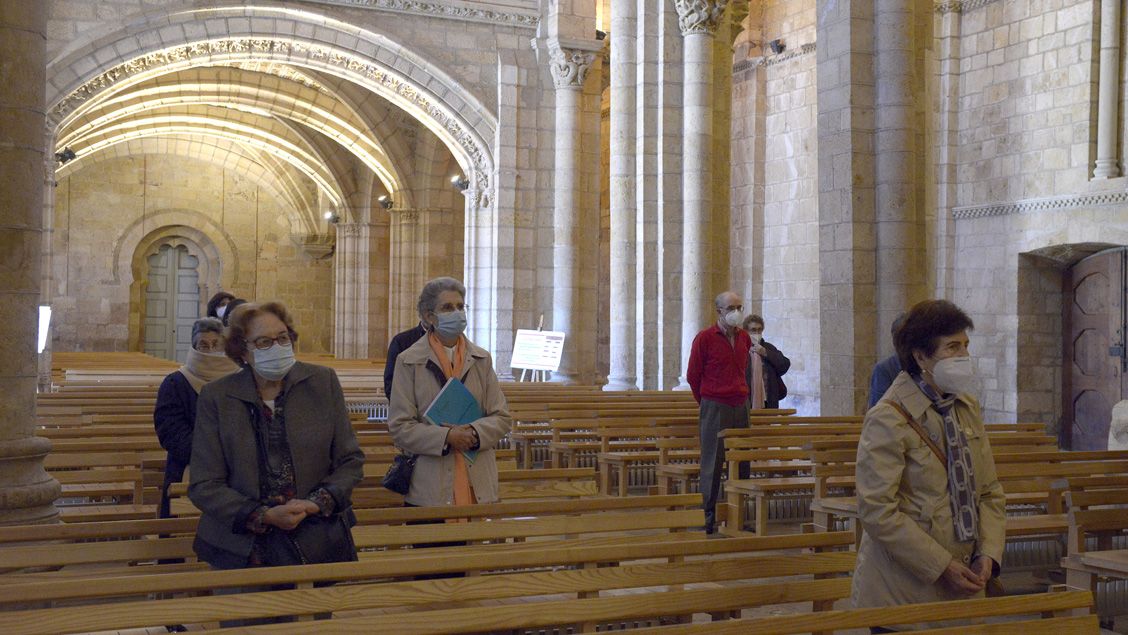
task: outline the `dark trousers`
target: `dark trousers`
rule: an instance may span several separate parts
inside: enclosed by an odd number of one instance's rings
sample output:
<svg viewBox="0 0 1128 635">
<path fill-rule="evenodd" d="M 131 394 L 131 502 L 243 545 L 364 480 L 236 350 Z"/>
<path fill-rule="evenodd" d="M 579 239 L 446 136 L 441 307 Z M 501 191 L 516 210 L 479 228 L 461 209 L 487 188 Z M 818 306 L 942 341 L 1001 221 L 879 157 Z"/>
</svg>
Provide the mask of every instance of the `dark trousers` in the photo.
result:
<svg viewBox="0 0 1128 635">
<path fill-rule="evenodd" d="M 715 511 L 724 464 L 724 447 L 719 435 L 721 430 L 732 428 L 747 428 L 749 424 L 749 412 L 747 402 L 739 406 L 731 406 L 707 399 L 702 399 L 700 403 L 700 487 L 702 495 L 706 530 L 711 532 L 715 525 Z M 740 478 L 747 478 L 748 467 L 745 463 L 740 470 Z"/>
</svg>

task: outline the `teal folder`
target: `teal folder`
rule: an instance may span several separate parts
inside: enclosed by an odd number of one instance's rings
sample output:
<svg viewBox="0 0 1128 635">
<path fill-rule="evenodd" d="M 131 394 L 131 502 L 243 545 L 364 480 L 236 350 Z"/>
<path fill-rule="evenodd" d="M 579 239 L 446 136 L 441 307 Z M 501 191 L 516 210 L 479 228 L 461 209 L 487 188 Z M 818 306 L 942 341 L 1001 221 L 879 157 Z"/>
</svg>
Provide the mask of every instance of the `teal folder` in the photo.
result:
<svg viewBox="0 0 1128 635">
<path fill-rule="evenodd" d="M 456 378 L 450 378 L 424 413 L 424 418 L 434 425 L 450 424 L 459 425 L 465 425 L 482 418 L 484 414 L 478 402 L 461 381 Z M 471 464 L 476 460 L 478 450 L 470 450 L 462 453 Z"/>
</svg>

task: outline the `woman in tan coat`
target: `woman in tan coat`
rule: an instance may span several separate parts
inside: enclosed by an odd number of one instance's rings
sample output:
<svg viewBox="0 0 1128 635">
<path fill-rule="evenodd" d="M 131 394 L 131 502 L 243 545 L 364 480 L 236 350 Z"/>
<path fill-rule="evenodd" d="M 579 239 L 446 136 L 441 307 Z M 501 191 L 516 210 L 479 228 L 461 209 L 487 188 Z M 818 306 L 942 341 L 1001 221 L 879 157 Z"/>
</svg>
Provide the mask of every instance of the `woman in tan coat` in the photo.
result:
<svg viewBox="0 0 1128 635">
<path fill-rule="evenodd" d="M 1004 544 L 1005 500 L 981 417 L 968 350 L 968 330 L 974 327 L 969 317 L 951 302 L 933 299 L 915 305 L 894 339 L 903 370 L 879 403 L 867 413 L 857 453 L 856 482 L 860 519 L 864 530 L 853 581 L 853 602 L 856 607 L 876 607 L 982 596 L 987 582 L 999 573 Z"/>
<path fill-rule="evenodd" d="M 405 503 L 415 506 L 433 506 L 496 502 L 500 498 L 494 447 L 510 430 L 512 421 L 488 352 L 469 341 L 464 334 L 466 323 L 465 287 L 454 278 L 438 278 L 427 282 L 421 293 L 417 309 L 428 333 L 396 358 L 389 417 L 389 429 L 398 447 L 418 457 Z M 465 425 L 435 425 L 424 419 L 424 413 L 451 376 L 459 378 L 481 407 L 481 417 Z M 477 451 L 473 461 L 466 459 L 466 451 Z"/>
</svg>

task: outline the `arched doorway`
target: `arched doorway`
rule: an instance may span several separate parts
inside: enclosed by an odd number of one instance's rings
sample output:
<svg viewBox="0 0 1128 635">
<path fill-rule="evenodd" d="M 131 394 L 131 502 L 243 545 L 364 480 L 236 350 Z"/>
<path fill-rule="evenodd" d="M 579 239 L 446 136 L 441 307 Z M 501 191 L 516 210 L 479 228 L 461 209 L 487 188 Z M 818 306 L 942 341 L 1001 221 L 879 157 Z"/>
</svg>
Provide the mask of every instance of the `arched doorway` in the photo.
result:
<svg viewBox="0 0 1128 635">
<path fill-rule="evenodd" d="M 156 253 L 147 258 L 148 272 L 144 306 L 144 352 L 154 356 L 184 362 L 191 344 L 191 331 L 193 323 L 199 315 L 199 258 L 190 254 L 186 246 L 165 244 L 159 247 Z"/>
<path fill-rule="evenodd" d="M 1117 402 L 1128 398 L 1128 382 L 1125 377 L 1128 366 L 1128 302 L 1128 248 L 1120 247 L 1091 255 L 1073 265 L 1066 274 L 1063 304 L 1064 368 L 1062 441 L 1074 450 L 1102 450 L 1107 448 L 1112 408 Z"/>
</svg>

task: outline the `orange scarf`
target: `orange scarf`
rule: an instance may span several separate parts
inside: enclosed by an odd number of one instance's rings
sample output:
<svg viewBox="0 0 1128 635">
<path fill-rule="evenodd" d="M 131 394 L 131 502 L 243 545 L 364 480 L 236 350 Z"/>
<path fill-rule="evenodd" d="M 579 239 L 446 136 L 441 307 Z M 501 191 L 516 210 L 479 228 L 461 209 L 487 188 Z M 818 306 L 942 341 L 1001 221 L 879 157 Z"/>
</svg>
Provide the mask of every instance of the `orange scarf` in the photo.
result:
<svg viewBox="0 0 1128 635">
<path fill-rule="evenodd" d="M 464 367 L 466 350 L 466 338 L 460 336 L 454 350 L 454 361 L 450 359 L 445 348 L 436 335 L 432 331 L 428 336 L 428 341 L 439 362 L 440 367 L 447 379 L 459 377 Z M 454 505 L 468 505 L 476 503 L 469 477 L 467 460 L 462 452 L 454 452 L 455 457 L 453 493 Z"/>
</svg>

